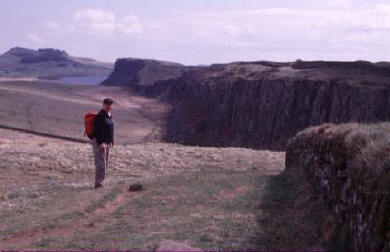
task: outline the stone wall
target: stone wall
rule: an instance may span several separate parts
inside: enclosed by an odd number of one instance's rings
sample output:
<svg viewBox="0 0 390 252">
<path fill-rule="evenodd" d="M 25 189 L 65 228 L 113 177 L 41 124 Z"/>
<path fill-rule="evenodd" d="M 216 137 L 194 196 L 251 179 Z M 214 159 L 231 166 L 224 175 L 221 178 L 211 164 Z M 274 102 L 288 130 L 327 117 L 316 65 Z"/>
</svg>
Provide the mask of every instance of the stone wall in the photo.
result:
<svg viewBox="0 0 390 252">
<path fill-rule="evenodd" d="M 298 176 L 295 174 L 306 174 L 305 180 L 310 180 L 313 190 L 322 195 L 330 213 L 327 224 L 328 228 L 326 238 L 328 248 L 335 248 L 359 251 L 389 251 L 390 223 L 390 123 L 383 123 L 374 125 L 346 124 L 337 126 L 330 124 L 309 128 L 299 133 L 288 142 L 286 156 L 286 167 L 285 176 Z"/>
</svg>

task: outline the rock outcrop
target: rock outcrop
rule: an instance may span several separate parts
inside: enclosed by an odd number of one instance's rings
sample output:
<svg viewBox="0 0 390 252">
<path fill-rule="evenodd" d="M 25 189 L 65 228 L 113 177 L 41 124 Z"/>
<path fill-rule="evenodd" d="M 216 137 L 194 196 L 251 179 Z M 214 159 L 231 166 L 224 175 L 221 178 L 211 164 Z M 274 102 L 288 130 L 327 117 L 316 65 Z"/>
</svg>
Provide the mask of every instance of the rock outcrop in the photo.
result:
<svg viewBox="0 0 390 252">
<path fill-rule="evenodd" d="M 15 47 L 0 56 L 0 77 L 36 77 L 46 79 L 56 79 L 67 76 L 107 76 L 111 73 L 113 66 L 111 63 L 99 62 L 92 59 L 76 57 L 71 56 L 62 50 L 47 48 L 35 50 L 19 47 Z"/>
<path fill-rule="evenodd" d="M 24 57 L 28 57 L 37 55 L 39 53 L 35 50 L 21 47 L 14 47 L 3 54 L 5 55 L 10 55 L 22 58 Z"/>
<path fill-rule="evenodd" d="M 200 249 L 192 247 L 185 243 L 181 241 L 165 240 L 158 242 L 154 251 L 196 251 L 204 251 Z"/>
<path fill-rule="evenodd" d="M 7 55 L 11 55 L 16 56 L 20 58 L 20 63 L 36 63 L 50 61 L 71 61 L 71 59 L 67 53 L 65 51 L 51 48 L 39 49 L 37 51 L 29 49 L 17 47 L 15 47 L 6 52 Z"/>
<path fill-rule="evenodd" d="M 338 126 L 328 124 L 304 130 L 291 139 L 287 147 L 286 158 L 286 170 L 283 174 L 288 177 L 301 176 L 302 183 L 309 181 L 317 195 L 321 195 L 329 213 L 324 224 L 324 234 L 325 246 L 332 250 L 338 249 L 356 251 L 390 251 L 390 159 L 388 154 L 390 149 L 390 123 L 383 123 L 375 125 L 346 124 Z M 305 194 L 298 197 L 304 198 Z"/>
<path fill-rule="evenodd" d="M 212 146 L 235 146 L 283 150 L 288 140 L 299 131 L 307 127 L 321 124 L 327 122 L 337 123 L 350 122 L 374 122 L 390 120 L 390 112 L 388 108 L 390 100 L 390 67 L 382 64 L 376 64 L 365 62 L 304 62 L 299 61 L 291 63 L 257 62 L 222 64 L 196 68 L 182 74 L 181 78 L 156 83 L 155 88 L 174 105 L 170 116 L 166 139 L 171 142 L 176 142 L 193 145 Z"/>
<path fill-rule="evenodd" d="M 111 74 L 102 84 L 109 86 L 125 86 L 137 88 L 141 90 L 145 87 L 154 85 L 157 82 L 166 80 L 173 79 L 180 77 L 183 73 L 190 68 L 177 63 L 162 61 L 142 59 L 125 58 L 123 59 L 118 59 L 115 64 L 114 70 Z"/>
</svg>

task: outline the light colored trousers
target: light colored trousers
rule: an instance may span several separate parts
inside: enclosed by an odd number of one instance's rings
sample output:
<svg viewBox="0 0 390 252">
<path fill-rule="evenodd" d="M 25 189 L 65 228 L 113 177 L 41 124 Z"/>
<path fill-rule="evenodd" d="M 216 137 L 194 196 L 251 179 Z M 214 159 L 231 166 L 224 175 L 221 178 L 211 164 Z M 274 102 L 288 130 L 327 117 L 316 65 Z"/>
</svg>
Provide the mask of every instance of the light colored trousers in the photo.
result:
<svg viewBox="0 0 390 252">
<path fill-rule="evenodd" d="M 100 150 L 96 141 L 96 138 L 93 138 L 91 141 L 93 149 L 94 156 L 95 162 L 95 184 L 102 184 L 104 180 L 108 167 L 109 151 L 109 147 L 107 144 L 105 150 Z"/>
</svg>

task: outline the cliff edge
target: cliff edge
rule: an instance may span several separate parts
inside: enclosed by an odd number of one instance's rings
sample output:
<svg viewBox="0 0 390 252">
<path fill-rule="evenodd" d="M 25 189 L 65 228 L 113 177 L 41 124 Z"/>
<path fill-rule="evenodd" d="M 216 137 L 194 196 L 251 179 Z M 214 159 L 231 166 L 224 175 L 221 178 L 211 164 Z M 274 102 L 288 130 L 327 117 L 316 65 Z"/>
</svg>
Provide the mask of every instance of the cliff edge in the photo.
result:
<svg viewBox="0 0 390 252">
<path fill-rule="evenodd" d="M 116 60 L 114 72 L 101 84 L 112 86 L 127 86 L 146 96 L 159 96 L 173 105 L 169 116 L 165 141 L 191 145 L 224 147 L 230 146 L 277 150 L 285 150 L 288 140 L 298 132 L 308 127 L 328 123 L 366 122 L 373 123 L 390 120 L 390 111 L 388 107 L 390 103 L 390 65 L 384 62 L 374 63 L 363 61 L 346 62 L 328 61 L 315 61 L 275 62 L 266 61 L 248 62 L 238 62 L 192 67 L 170 62 L 141 59 L 126 58 Z"/>
<path fill-rule="evenodd" d="M 390 120 L 390 112 L 388 108 L 390 100 L 390 68 L 381 64 L 361 61 L 353 62 L 310 62 L 298 61 L 290 63 L 263 62 L 239 62 L 227 64 L 216 64 L 209 67 L 200 67 L 184 73 L 180 78 L 160 83 L 159 91 L 163 83 L 166 88 L 165 96 L 174 105 L 170 117 L 167 133 L 167 141 L 192 145 L 209 146 L 234 146 L 280 150 L 284 150 L 288 140 L 298 132 L 310 126 L 315 126 L 325 123 L 368 122 L 373 123 Z"/>
<path fill-rule="evenodd" d="M 119 86 L 138 87 L 151 86 L 157 82 L 180 77 L 183 72 L 190 68 L 177 63 L 162 61 L 145 59 L 127 58 L 122 59 L 118 59 L 115 63 L 114 70 L 106 80 L 102 82 L 102 85 L 113 86 Z"/>
</svg>

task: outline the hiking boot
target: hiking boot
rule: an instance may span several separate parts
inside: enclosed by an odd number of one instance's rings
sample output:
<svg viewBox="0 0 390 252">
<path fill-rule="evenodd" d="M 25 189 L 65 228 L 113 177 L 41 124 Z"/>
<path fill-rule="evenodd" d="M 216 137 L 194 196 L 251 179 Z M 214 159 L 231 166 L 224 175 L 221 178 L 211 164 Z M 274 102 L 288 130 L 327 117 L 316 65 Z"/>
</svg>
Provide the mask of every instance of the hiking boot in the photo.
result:
<svg viewBox="0 0 390 252">
<path fill-rule="evenodd" d="M 96 189 L 97 188 L 103 187 L 103 184 L 99 183 L 95 184 L 94 188 Z"/>
</svg>

